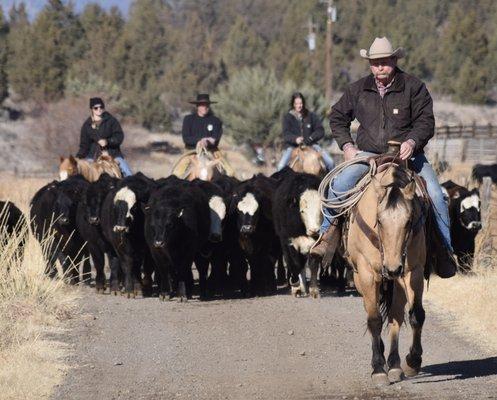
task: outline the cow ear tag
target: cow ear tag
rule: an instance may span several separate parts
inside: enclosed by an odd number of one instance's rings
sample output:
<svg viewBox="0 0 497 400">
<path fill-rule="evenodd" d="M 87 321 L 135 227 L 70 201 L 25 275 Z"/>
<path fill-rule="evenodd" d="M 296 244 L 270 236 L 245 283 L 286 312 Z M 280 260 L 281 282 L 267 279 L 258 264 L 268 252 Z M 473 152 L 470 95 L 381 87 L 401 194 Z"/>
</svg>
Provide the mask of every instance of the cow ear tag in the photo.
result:
<svg viewBox="0 0 497 400">
<path fill-rule="evenodd" d="M 184 209 L 183 209 L 179 212 L 178 217 L 179 219 L 183 214 Z"/>
<path fill-rule="evenodd" d="M 393 109 L 393 114 L 397 115 L 399 112 L 400 111 L 396 108 Z"/>
</svg>

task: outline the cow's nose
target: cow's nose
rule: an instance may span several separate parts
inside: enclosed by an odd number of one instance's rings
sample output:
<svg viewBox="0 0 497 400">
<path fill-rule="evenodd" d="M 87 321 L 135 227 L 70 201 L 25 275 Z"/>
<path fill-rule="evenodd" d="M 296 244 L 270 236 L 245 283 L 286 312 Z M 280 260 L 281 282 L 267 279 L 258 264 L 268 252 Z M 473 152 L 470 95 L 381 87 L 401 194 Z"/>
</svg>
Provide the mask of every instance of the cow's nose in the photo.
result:
<svg viewBox="0 0 497 400">
<path fill-rule="evenodd" d="M 240 230 L 240 232 L 244 234 L 248 234 L 253 233 L 254 229 L 255 228 L 251 225 L 243 225 Z"/>
<path fill-rule="evenodd" d="M 116 232 L 123 232 L 127 230 L 126 226 L 119 225 L 115 225 L 113 229 L 115 233 Z"/>
<path fill-rule="evenodd" d="M 153 244 L 155 248 L 161 248 L 165 246 L 165 242 L 161 240 L 155 240 Z"/>
<path fill-rule="evenodd" d="M 63 225 L 64 225 L 68 224 L 69 220 L 67 217 L 64 216 L 59 218 L 59 223 Z"/>
<path fill-rule="evenodd" d="M 221 242 L 222 238 L 222 235 L 217 233 L 211 233 L 209 236 L 209 241 L 215 243 Z"/>
<path fill-rule="evenodd" d="M 99 219 L 100 218 L 96 217 L 93 216 L 89 218 L 89 220 L 90 224 L 94 225 L 98 225 L 99 223 Z"/>
</svg>

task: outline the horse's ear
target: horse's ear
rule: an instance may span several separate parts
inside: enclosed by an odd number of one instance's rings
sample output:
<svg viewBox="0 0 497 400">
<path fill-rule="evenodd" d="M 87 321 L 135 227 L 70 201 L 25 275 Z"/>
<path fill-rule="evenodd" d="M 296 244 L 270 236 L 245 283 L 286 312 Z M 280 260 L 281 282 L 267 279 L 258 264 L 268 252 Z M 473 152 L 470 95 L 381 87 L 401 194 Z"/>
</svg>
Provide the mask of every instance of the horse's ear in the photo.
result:
<svg viewBox="0 0 497 400">
<path fill-rule="evenodd" d="M 60 163 L 62 163 L 65 159 L 65 157 L 63 156 L 59 156 Z"/>
<path fill-rule="evenodd" d="M 374 177 L 373 176 L 372 181 L 373 186 L 378 198 L 378 202 L 381 203 L 383 200 L 387 192 L 387 189 L 383 186 L 381 184 L 379 180 Z"/>
<path fill-rule="evenodd" d="M 76 159 L 74 158 L 72 154 L 69 156 L 69 159 L 71 163 L 76 163 Z"/>
<path fill-rule="evenodd" d="M 416 191 L 416 185 L 415 181 L 413 181 L 407 185 L 402 191 L 405 199 L 410 200 L 411 200 L 414 198 Z"/>
</svg>

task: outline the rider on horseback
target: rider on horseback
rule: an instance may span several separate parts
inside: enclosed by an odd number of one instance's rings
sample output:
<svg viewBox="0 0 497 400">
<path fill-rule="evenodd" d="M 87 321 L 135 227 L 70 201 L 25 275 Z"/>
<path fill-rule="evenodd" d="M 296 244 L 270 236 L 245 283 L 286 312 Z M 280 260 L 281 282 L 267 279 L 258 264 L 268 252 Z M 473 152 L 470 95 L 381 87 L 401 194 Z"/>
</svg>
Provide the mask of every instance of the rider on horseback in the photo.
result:
<svg viewBox="0 0 497 400">
<path fill-rule="evenodd" d="M 89 100 L 90 115 L 82 125 L 79 150 L 76 156 L 78 158 L 93 161 L 100 155 L 100 152 L 105 151 L 119 164 L 123 176 L 130 176 L 132 173 L 128 164 L 124 159 L 120 149 L 120 146 L 124 139 L 124 135 L 118 120 L 105 110 L 105 106 L 102 98 L 94 97 Z"/>
<path fill-rule="evenodd" d="M 293 151 L 295 147 L 302 145 L 310 146 L 320 154 L 328 172 L 334 168 L 334 162 L 330 155 L 316 143 L 324 137 L 324 130 L 320 118 L 314 113 L 308 110 L 305 105 L 305 99 L 301 92 L 292 93 L 289 112 L 283 118 L 283 135 L 285 143 L 288 147 L 285 150 L 277 167 L 278 171 L 283 169 L 289 162 Z"/>
<path fill-rule="evenodd" d="M 418 79 L 405 73 L 397 67 L 397 60 L 405 54 L 402 48 L 394 50 L 388 39 L 384 37 L 375 39 L 369 50 L 361 49 L 360 56 L 369 60 L 372 74 L 350 85 L 337 103 L 333 105 L 329 119 L 332 135 L 344 153 L 345 161 L 351 160 L 357 155 L 364 156 L 385 153 L 389 139 L 401 142 L 399 158 L 403 160 L 410 160 L 411 168 L 425 180 L 427 191 L 433 204 L 438 229 L 445 244 L 438 252 L 439 275 L 447 277 L 454 275 L 456 269 L 450 235 L 448 211 L 438 179 L 423 151 L 428 141 L 434 134 L 434 120 L 432 99 L 425 85 Z M 339 220 L 334 217 L 337 211 L 329 209 L 323 221 L 320 238 L 309 253 L 313 256 L 330 260 L 339 242 L 340 234 Z M 352 189 L 358 181 L 368 171 L 368 166 L 364 164 L 353 164 L 344 169 L 335 179 L 329 196 Z M 350 133 L 350 125 L 355 118 L 360 122 L 355 143 Z"/>
<path fill-rule="evenodd" d="M 210 151 L 215 159 L 219 159 L 223 167 L 228 175 L 233 175 L 234 171 L 223 158 L 220 151 L 217 148 L 223 132 L 222 126 L 222 122 L 211 110 L 210 105 L 218 102 L 210 100 L 209 94 L 198 94 L 196 99 L 188 102 L 196 106 L 195 111 L 184 117 L 182 129 L 182 136 L 186 149 L 191 152 L 199 146 Z M 190 161 L 189 157 L 183 157 L 175 167 L 173 173 L 178 176 L 183 176 L 186 172 L 190 165 Z"/>
</svg>

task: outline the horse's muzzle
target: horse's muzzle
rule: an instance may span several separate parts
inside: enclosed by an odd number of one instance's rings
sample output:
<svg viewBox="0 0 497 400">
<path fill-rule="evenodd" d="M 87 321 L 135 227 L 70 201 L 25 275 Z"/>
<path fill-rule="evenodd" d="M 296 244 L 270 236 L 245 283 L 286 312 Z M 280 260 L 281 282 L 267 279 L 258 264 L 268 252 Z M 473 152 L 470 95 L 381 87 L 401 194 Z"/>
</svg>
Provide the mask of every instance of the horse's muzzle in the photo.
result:
<svg viewBox="0 0 497 400">
<path fill-rule="evenodd" d="M 388 268 L 385 266 L 383 266 L 382 271 L 382 276 L 387 279 L 395 279 L 403 275 L 404 269 L 403 265 L 399 265 L 396 269 L 393 270 Z"/>
</svg>

